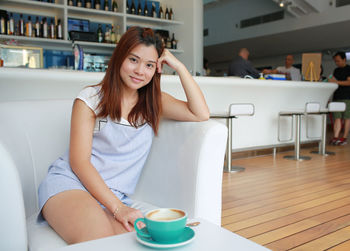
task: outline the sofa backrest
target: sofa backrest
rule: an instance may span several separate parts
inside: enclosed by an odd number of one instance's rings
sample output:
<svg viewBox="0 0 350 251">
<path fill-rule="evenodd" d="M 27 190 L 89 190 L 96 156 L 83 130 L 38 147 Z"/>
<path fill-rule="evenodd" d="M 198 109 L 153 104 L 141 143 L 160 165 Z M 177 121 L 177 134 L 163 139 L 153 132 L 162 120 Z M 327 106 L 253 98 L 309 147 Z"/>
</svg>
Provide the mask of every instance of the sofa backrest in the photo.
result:
<svg viewBox="0 0 350 251">
<path fill-rule="evenodd" d="M 1 119 L 0 126 L 0 143 L 4 146 L 11 156 L 18 170 L 20 176 L 26 213 L 26 218 L 35 213 L 38 209 L 37 189 L 41 181 L 45 176 L 50 165 L 54 161 L 68 149 L 69 142 L 70 120 L 73 101 L 71 98 L 66 100 L 52 100 L 30 101 L 0 102 L 0 115 Z"/>
</svg>

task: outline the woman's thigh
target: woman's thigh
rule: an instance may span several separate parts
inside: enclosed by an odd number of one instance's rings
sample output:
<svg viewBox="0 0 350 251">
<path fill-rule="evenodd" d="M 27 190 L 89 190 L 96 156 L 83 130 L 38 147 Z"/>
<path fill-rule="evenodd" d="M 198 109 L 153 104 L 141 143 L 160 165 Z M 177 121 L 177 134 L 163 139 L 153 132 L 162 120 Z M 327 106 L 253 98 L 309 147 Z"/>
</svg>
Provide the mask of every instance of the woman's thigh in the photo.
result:
<svg viewBox="0 0 350 251">
<path fill-rule="evenodd" d="M 113 235 L 115 234 L 114 228 L 104 210 L 99 204 L 88 192 L 80 190 L 69 190 L 57 194 L 49 199 L 43 207 L 42 212 L 44 217 L 52 228 L 69 244 L 81 242 L 100 238 Z"/>
</svg>

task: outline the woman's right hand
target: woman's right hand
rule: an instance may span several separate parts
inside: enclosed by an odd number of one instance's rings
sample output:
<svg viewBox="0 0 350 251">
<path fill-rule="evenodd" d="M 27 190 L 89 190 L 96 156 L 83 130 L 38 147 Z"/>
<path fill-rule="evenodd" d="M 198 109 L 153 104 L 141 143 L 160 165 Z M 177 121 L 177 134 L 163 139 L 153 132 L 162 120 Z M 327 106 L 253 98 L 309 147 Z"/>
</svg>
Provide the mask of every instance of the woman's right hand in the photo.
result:
<svg viewBox="0 0 350 251">
<path fill-rule="evenodd" d="M 133 231 L 133 226 L 135 221 L 139 218 L 143 218 L 143 215 L 140 210 L 135 209 L 124 205 L 122 205 L 114 216 L 115 216 L 115 219 L 121 223 L 125 229 L 129 232 Z"/>
</svg>

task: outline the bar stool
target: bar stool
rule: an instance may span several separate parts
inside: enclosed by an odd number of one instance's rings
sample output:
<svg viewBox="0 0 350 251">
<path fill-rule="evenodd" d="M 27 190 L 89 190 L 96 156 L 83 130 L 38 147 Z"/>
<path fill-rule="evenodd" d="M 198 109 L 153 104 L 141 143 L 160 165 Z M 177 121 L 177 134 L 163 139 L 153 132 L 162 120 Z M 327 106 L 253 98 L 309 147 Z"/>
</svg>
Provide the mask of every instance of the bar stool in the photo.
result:
<svg viewBox="0 0 350 251">
<path fill-rule="evenodd" d="M 307 116 L 313 114 L 319 114 L 320 112 L 320 104 L 316 102 L 309 102 L 305 104 L 305 108 L 304 111 L 296 111 L 298 110 L 292 111 L 283 111 L 279 113 L 278 118 L 278 139 L 280 142 L 289 141 L 293 138 L 293 129 L 292 129 L 291 138 L 287 140 L 281 140 L 280 137 L 280 118 L 284 116 L 291 116 L 292 118 L 292 128 L 294 123 L 295 120 L 295 130 L 294 151 L 294 155 L 288 155 L 283 157 L 287 159 L 298 160 L 309 160 L 312 158 L 308 156 L 300 156 L 300 140 L 301 120 L 301 116 Z"/>
<path fill-rule="evenodd" d="M 346 104 L 343 102 L 330 102 L 325 110 L 321 110 L 320 113 L 320 114 L 322 117 L 322 133 L 321 140 L 319 143 L 319 150 L 317 151 L 311 151 L 311 153 L 323 155 L 324 156 L 333 155 L 336 153 L 326 151 L 326 143 L 327 123 L 327 114 L 328 114 L 332 112 L 344 112 L 346 108 Z"/>
<path fill-rule="evenodd" d="M 244 171 L 245 169 L 244 167 L 232 166 L 232 122 L 234 118 L 238 118 L 240 116 L 250 116 L 254 115 L 255 111 L 255 108 L 253 104 L 249 103 L 232 103 L 234 104 L 230 104 L 228 114 L 213 114 L 209 117 L 213 118 L 226 119 L 226 121 L 228 129 L 228 138 L 226 154 L 227 164 L 225 168 L 224 169 L 225 172 L 233 172 Z"/>
</svg>

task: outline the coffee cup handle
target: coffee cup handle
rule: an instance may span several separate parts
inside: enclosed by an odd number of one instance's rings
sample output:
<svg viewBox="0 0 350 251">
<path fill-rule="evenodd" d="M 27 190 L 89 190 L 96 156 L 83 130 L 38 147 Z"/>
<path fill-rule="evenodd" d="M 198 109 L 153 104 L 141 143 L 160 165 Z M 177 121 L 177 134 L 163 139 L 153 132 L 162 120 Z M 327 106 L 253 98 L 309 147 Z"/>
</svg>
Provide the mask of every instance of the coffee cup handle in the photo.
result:
<svg viewBox="0 0 350 251">
<path fill-rule="evenodd" d="M 145 223 L 144 218 L 140 218 L 136 219 L 134 223 L 134 227 L 137 233 L 138 234 L 143 237 L 147 238 L 151 238 L 151 235 L 146 233 L 145 233 L 138 228 L 137 223 L 141 221 L 141 222 Z"/>
</svg>

